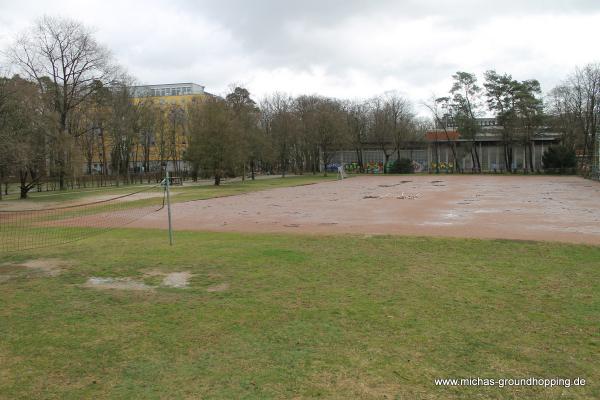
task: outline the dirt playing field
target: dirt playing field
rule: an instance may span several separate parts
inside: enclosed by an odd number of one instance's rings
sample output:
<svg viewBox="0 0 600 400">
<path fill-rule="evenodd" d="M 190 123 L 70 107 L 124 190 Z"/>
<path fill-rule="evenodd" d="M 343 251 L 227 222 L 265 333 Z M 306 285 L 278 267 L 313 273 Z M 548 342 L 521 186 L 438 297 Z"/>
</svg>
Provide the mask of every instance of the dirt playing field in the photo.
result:
<svg viewBox="0 0 600 400">
<path fill-rule="evenodd" d="M 576 177 L 518 176 L 421 176 L 366 176 L 305 186 L 282 188 L 222 198 L 174 204 L 172 209 L 174 230 L 196 230 L 217 231 L 382 234 L 397 234 L 560 241 L 579 243 L 600 244 L 600 183 Z M 146 216 L 131 227 L 163 228 L 167 226 L 166 210 Z"/>
</svg>

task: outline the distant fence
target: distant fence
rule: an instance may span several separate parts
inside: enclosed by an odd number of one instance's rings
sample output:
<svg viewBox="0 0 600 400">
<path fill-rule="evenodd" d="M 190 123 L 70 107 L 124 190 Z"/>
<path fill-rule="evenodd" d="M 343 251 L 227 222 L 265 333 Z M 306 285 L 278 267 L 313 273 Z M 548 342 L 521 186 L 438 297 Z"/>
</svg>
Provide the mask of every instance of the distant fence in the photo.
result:
<svg viewBox="0 0 600 400">
<path fill-rule="evenodd" d="M 109 187 L 114 187 L 132 184 L 155 184 L 160 182 L 164 176 L 162 172 L 154 172 L 150 173 L 134 173 L 124 176 L 112 176 L 96 174 L 73 177 L 65 177 L 64 182 L 65 188 L 70 190 L 79 189 Z M 31 191 L 34 192 L 50 192 L 60 190 L 60 182 L 58 177 L 42 177 Z M 14 194 L 19 192 L 20 181 L 15 177 L 8 177 L 3 180 L 1 190 L 4 195 Z M 186 172 L 177 176 L 184 180 L 191 179 Z"/>
</svg>

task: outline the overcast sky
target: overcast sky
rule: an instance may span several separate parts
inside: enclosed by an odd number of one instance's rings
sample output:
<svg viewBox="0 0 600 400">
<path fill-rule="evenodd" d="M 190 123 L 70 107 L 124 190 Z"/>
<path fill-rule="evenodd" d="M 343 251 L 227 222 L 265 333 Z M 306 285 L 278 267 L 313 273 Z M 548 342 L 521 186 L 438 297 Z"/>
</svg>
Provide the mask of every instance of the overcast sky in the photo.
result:
<svg viewBox="0 0 600 400">
<path fill-rule="evenodd" d="M 539 1 L 515 0 L 493 1 L 357 1 L 353 0 L 253 1 L 150 0 L 140 1 L 54 0 L 50 1 L 0 0 L 0 47 L 5 48 L 16 35 L 43 14 L 75 18 L 95 30 L 97 39 L 111 49 L 116 60 L 141 83 L 195 82 L 206 86 L 207 91 L 223 94 L 231 83 L 243 83 L 257 98 L 277 90 L 293 94 L 313 93 L 344 98 L 365 98 L 391 90 L 399 91 L 417 103 L 448 91 L 453 73 L 460 70 L 481 74 L 488 69 L 511 73 L 517 79 L 537 78 L 545 91 L 557 84 L 578 65 L 600 61 L 597 31 L 600 24 L 600 1 L 555 0 Z"/>
</svg>

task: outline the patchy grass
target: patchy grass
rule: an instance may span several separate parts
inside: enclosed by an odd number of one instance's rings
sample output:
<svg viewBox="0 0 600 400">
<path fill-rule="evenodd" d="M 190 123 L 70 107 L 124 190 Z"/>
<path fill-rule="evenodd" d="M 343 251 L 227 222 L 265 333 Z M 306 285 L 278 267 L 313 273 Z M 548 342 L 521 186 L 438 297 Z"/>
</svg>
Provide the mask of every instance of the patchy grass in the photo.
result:
<svg viewBox="0 0 600 400">
<path fill-rule="evenodd" d="M 173 202 L 204 199 L 226 195 L 230 195 L 275 188 L 310 184 L 330 180 L 335 180 L 336 176 L 331 174 L 327 176 L 306 174 L 283 177 L 262 177 L 254 181 L 249 179 L 244 182 L 237 180 L 229 182 L 225 181 L 219 186 L 215 186 L 207 182 L 195 183 L 187 181 L 184 186 L 172 186 Z M 87 199 L 92 201 L 99 196 L 119 196 L 139 191 L 156 185 L 154 184 L 136 184 L 117 187 L 90 188 L 86 189 L 46 192 L 30 192 L 28 200 L 18 200 L 18 194 L 6 195 L 0 203 L 0 211 L 4 205 L 17 203 L 28 209 L 27 204 L 44 203 L 50 203 L 54 204 L 74 202 L 83 202 Z M 158 187 L 150 191 L 163 192 L 162 188 Z M 139 203 L 144 201 L 140 200 L 131 203 Z"/>
<path fill-rule="evenodd" d="M 64 192 L 62 197 L 57 194 L 52 203 L 44 202 L 40 203 L 37 199 L 0 202 L 0 252 L 17 251 L 23 248 L 28 248 L 58 245 L 65 242 L 71 242 L 88 236 L 90 232 L 101 233 L 105 230 L 124 226 L 139 217 L 159 209 L 164 205 L 163 188 L 149 189 L 156 192 L 157 196 L 116 198 L 124 193 L 135 193 L 140 187 L 133 187 L 121 188 L 119 193 L 111 190 L 100 192 Z M 172 203 L 209 199 L 271 189 L 313 184 L 337 179 L 331 176 L 325 177 L 318 175 L 306 175 L 281 178 L 264 178 L 253 181 L 224 183 L 220 186 L 208 185 L 197 185 L 178 187 L 174 189 L 171 198 Z M 95 226 L 102 229 L 92 230 L 79 226 L 79 219 L 92 215 L 109 213 L 113 216 L 97 220 Z M 21 214 L 10 212 L 29 209 L 38 210 Z M 65 228 L 52 230 L 52 226 L 61 226 Z M 118 199 L 112 201 L 104 201 L 114 198 Z"/>
<path fill-rule="evenodd" d="M 527 242 L 394 237 L 274 235 L 177 232 L 174 247 L 168 247 L 165 231 L 122 229 L 72 244 L 0 257 L 0 295 L 0 398 L 15 399 L 24 398 L 145 398 L 332 398 L 447 399 L 600 398 L 600 247 Z M 587 386 L 551 389 L 522 387 L 436 387 L 433 379 L 448 377 L 516 378 L 529 377 L 585 377 Z M 156 272 L 190 272 L 189 285 L 184 289 L 157 287 L 153 290 L 100 290 L 84 287 L 90 277 L 143 281 Z M 51 277 L 26 268 L 10 267 L 36 259 L 61 260 L 61 273 Z"/>
</svg>

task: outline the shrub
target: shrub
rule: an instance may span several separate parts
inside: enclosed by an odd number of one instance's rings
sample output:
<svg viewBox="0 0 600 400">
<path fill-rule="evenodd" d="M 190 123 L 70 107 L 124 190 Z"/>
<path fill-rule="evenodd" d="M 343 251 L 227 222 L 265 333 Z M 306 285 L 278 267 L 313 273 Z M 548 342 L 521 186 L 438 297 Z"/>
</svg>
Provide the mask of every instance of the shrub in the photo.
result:
<svg viewBox="0 0 600 400">
<path fill-rule="evenodd" d="M 412 160 L 405 158 L 400 158 L 392 163 L 389 169 L 390 174 L 391 173 L 414 173 L 414 169 L 413 165 Z"/>
<path fill-rule="evenodd" d="M 564 173 L 575 169 L 577 162 L 575 150 L 561 145 L 557 146 L 553 146 L 547 149 L 542 156 L 542 160 L 545 170 L 552 172 Z"/>
</svg>

